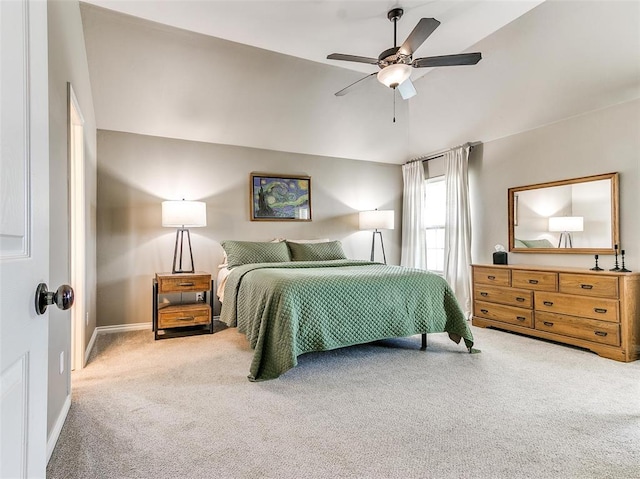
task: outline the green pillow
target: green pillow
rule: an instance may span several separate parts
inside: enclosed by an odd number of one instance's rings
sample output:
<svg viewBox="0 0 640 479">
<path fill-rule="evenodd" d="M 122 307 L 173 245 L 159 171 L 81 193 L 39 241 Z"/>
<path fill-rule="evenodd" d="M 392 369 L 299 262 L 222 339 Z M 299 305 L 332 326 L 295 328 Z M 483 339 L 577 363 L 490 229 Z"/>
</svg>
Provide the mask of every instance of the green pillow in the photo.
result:
<svg viewBox="0 0 640 479">
<path fill-rule="evenodd" d="M 227 254 L 228 269 L 245 264 L 258 263 L 264 263 L 287 262 L 291 261 L 288 248 L 285 242 L 259 242 L 237 241 L 226 240 L 221 243 L 221 245 Z"/>
<path fill-rule="evenodd" d="M 553 244 L 548 240 L 546 239 L 539 239 L 535 240 L 522 240 L 523 243 L 529 248 L 554 248 Z"/>
<path fill-rule="evenodd" d="M 320 261 L 329 260 L 346 259 L 340 241 L 335 241 L 316 243 L 299 243 L 287 241 L 286 243 L 291 254 L 291 259 L 294 261 Z"/>
</svg>

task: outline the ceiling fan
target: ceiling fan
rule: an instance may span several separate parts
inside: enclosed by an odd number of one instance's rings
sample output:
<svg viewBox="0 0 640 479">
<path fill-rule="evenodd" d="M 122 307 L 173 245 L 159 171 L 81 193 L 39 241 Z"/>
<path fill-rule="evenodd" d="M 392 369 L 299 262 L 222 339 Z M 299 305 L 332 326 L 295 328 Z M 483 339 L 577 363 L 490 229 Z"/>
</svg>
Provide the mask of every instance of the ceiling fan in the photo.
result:
<svg viewBox="0 0 640 479">
<path fill-rule="evenodd" d="M 413 54 L 434 31 L 440 25 L 439 21 L 433 18 L 422 18 L 401 46 L 397 47 L 397 22 L 403 15 L 403 8 L 394 8 L 387 13 L 387 17 L 394 25 L 394 47 L 384 51 L 376 58 L 358 56 L 335 53 L 328 55 L 326 59 L 357 62 L 377 65 L 380 69 L 377 73 L 375 72 L 349 85 L 334 94 L 338 96 L 346 95 L 351 87 L 376 74 L 380 83 L 395 90 L 397 88 L 404 100 L 416 95 L 416 91 L 410 79 L 412 68 L 418 68 L 463 65 L 476 65 L 481 59 L 481 53 L 469 53 L 428 57 L 413 59 Z"/>
</svg>

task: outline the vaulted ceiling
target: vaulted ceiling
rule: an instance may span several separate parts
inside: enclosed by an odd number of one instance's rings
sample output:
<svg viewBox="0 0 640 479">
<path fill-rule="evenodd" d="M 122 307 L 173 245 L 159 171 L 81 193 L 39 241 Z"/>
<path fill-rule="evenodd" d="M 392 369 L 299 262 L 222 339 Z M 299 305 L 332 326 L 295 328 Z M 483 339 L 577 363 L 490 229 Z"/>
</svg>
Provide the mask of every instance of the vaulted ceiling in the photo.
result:
<svg viewBox="0 0 640 479">
<path fill-rule="evenodd" d="M 468 141 L 488 141 L 640 97 L 640 1 L 441 1 L 419 2 L 356 1 L 160 1 L 92 0 L 81 5 L 96 117 L 97 128 L 292 152 L 395 163 Z M 398 25 L 398 44 L 403 41 L 421 17 L 435 17 L 442 23 L 413 57 L 480 51 L 484 59 L 474 66 L 415 69 L 411 76 L 418 94 L 405 102 L 397 95 L 394 116 L 394 93 L 371 78 L 341 98 L 333 93 L 377 69 L 374 65 L 326 60 L 328 53 L 336 52 L 373 57 L 393 45 L 393 27 L 385 13 L 397 5 L 406 11 Z"/>
</svg>

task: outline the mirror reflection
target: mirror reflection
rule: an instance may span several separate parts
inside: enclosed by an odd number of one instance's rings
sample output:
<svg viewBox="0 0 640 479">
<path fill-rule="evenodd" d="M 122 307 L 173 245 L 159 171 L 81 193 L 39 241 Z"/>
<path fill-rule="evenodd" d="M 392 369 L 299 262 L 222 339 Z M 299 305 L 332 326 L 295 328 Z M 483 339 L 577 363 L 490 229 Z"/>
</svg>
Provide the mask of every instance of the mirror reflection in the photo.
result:
<svg viewBox="0 0 640 479">
<path fill-rule="evenodd" d="M 577 253 L 612 253 L 618 237 L 617 198 L 618 173 L 607 174 L 527 186 L 509 189 L 509 234 L 510 250 L 518 252 Z"/>
</svg>

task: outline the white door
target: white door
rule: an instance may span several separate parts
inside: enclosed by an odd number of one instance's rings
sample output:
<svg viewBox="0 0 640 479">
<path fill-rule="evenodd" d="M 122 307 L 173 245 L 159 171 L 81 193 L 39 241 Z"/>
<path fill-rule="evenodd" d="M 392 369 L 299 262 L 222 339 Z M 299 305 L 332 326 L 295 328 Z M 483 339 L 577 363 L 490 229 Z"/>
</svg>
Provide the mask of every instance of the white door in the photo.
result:
<svg viewBox="0 0 640 479">
<path fill-rule="evenodd" d="M 37 316 L 35 308 L 35 291 L 38 284 L 48 280 L 49 258 L 49 198 L 47 15 L 47 6 L 44 0 L 0 0 L 0 286 L 0 357 L 1 401 L 0 478 L 44 478 L 46 468 L 48 314 Z"/>
</svg>

